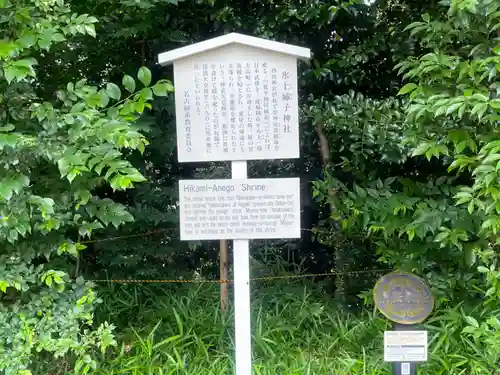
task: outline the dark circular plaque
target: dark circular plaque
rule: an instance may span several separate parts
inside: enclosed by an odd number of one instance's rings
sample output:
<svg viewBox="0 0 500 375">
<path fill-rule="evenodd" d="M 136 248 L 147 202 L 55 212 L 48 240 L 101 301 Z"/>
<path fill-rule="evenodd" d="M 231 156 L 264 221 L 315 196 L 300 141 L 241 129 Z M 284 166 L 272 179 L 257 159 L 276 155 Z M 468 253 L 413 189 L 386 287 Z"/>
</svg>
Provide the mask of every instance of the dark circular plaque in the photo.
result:
<svg viewBox="0 0 500 375">
<path fill-rule="evenodd" d="M 375 304 L 379 311 L 389 319 L 394 322 L 402 324 L 417 324 L 423 322 L 432 312 L 434 305 L 434 299 L 429 288 L 423 280 L 415 275 L 401 272 L 392 272 L 380 278 L 377 282 L 373 292 Z"/>
</svg>

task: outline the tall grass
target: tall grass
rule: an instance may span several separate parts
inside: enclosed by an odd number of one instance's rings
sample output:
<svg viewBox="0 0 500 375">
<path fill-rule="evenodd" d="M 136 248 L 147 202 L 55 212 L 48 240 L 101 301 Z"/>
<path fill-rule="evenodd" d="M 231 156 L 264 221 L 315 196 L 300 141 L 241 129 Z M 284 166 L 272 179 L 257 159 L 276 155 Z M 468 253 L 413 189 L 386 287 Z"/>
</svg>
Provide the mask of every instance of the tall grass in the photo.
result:
<svg viewBox="0 0 500 375">
<path fill-rule="evenodd" d="M 203 284 L 183 286 L 110 285 L 102 289 L 100 295 L 104 302 L 96 314 L 97 323 L 108 321 L 116 325 L 118 347 L 104 355 L 96 354 L 100 367 L 91 375 L 234 375 L 233 315 L 231 311 L 220 313 L 219 292 L 216 285 Z M 390 364 L 383 363 L 383 331 L 390 328 L 390 323 L 369 311 L 354 313 L 347 311 L 320 290 L 315 290 L 312 283 L 297 282 L 290 283 L 254 284 L 252 300 L 253 357 L 254 375 L 374 375 L 391 373 Z M 454 311 L 443 311 L 431 318 L 425 327 L 430 333 L 430 347 L 429 362 L 419 366 L 419 375 L 451 375 L 484 374 L 473 370 L 482 354 L 471 351 L 461 332 L 457 319 L 450 315 Z M 41 365 L 35 375 L 68 375 L 69 365 L 57 367 Z"/>
<path fill-rule="evenodd" d="M 118 351 L 102 359 L 98 373 L 104 375 L 125 374 L 129 375 L 234 374 L 233 316 L 231 311 L 221 314 L 217 286 L 209 285 L 169 288 L 124 285 L 110 287 L 102 296 L 105 302 L 104 308 L 99 313 L 99 318 L 111 321 L 118 326 L 119 340 L 123 343 Z M 388 327 L 386 322 L 366 312 L 356 315 L 345 311 L 330 299 L 303 285 L 282 283 L 260 286 L 254 290 L 252 298 L 253 352 L 254 371 L 255 375 L 298 374 L 388 374 L 389 366 L 383 363 L 381 332 Z"/>
</svg>

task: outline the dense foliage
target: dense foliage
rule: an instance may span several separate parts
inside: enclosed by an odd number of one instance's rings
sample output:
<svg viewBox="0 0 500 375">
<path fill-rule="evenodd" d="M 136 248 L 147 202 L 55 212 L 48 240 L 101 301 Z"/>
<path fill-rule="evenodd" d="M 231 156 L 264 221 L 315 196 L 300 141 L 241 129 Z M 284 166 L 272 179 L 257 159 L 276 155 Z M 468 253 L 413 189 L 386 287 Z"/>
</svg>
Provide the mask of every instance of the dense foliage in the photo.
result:
<svg viewBox="0 0 500 375">
<path fill-rule="evenodd" d="M 85 247 L 80 241 L 99 229 L 109 225 L 118 226 L 133 219 L 126 207 L 108 198 L 96 196 L 91 193 L 105 183 L 115 190 L 125 190 L 146 179 L 124 156 L 132 150 L 143 151 L 147 141 L 134 125 L 135 120 L 149 107 L 154 94 L 164 96 L 174 88 L 165 80 L 151 86 L 151 73 L 146 67 L 138 70 L 138 82 L 127 74 L 123 79 L 123 86 L 128 93 L 122 97 L 122 89 L 111 81 L 101 87 L 89 85 L 82 79 L 72 82 L 59 82 L 59 89 L 51 95 L 45 91 L 43 79 L 38 79 L 37 68 L 38 60 L 56 51 L 59 45 L 70 48 L 73 39 L 81 35 L 95 36 L 96 17 L 72 13 L 70 6 L 62 1 L 45 1 L 11 2 L 1 1 L 1 33 L 4 39 L 0 43 L 1 132 L 0 209 L 1 266 L 0 287 L 2 294 L 0 321 L 2 331 L 0 369 L 6 374 L 30 374 L 29 367 L 34 353 L 48 351 L 59 357 L 69 354 L 77 355 L 76 367 L 90 368 L 95 365 L 87 353 L 91 347 L 98 346 L 103 351 L 114 342 L 108 322 L 92 329 L 95 296 L 90 284 L 79 278 L 73 282 L 75 259 Z"/>
<path fill-rule="evenodd" d="M 430 356 L 422 371 L 431 374 L 490 374 L 500 368 L 500 130 L 500 3 L 495 0 L 382 0 L 372 1 L 264 0 L 242 1 L 216 0 L 0 0 L 0 245 L 0 372 L 7 374 L 232 374 L 232 314 L 220 314 L 215 286 L 118 286 L 101 282 L 97 290 L 91 279 L 182 278 L 217 278 L 219 242 L 181 243 L 178 238 L 177 181 L 181 178 L 228 178 L 228 164 L 180 165 L 176 158 L 172 70 L 155 65 L 157 53 L 234 31 L 306 46 L 314 54 L 310 64 L 300 64 L 301 152 L 300 160 L 250 163 L 250 176 L 300 176 L 303 184 L 303 238 L 299 241 L 254 241 L 252 248 L 253 275 L 336 272 L 334 277 L 305 282 L 254 282 L 254 358 L 256 374 L 313 374 L 331 372 L 375 375 L 390 371 L 382 361 L 382 333 L 389 323 L 371 312 L 371 287 L 382 269 L 403 269 L 425 277 L 437 299 L 437 309 L 424 326 L 430 331 Z"/>
<path fill-rule="evenodd" d="M 389 98 L 381 104 L 367 99 L 358 104 L 351 98 L 342 98 L 331 104 L 331 112 L 321 110 L 315 121 L 323 121 L 335 143 L 348 124 L 359 118 L 363 132 L 359 148 L 344 162 L 356 169 L 349 183 L 333 177 L 316 183 L 316 196 L 334 207 L 332 219 L 337 220 L 348 233 L 365 233 L 377 247 L 378 260 L 394 267 L 417 272 L 427 277 L 441 306 L 444 310 L 442 314 L 462 328 L 461 339 L 469 345 L 457 358 L 443 358 L 443 373 L 454 373 L 464 367 L 472 374 L 489 373 L 499 362 L 500 292 L 498 282 L 500 199 L 498 185 L 500 181 L 499 84 L 498 72 L 500 57 L 498 30 L 500 26 L 500 4 L 495 1 L 453 2 L 446 13 L 433 18 L 426 13 L 405 28 L 419 44 L 423 55 L 411 56 L 395 66 L 407 82 L 398 93 L 409 97 L 407 102 L 397 102 Z M 369 158 L 389 164 L 382 177 L 375 166 L 366 164 Z M 463 304 L 458 314 L 452 307 Z"/>
</svg>

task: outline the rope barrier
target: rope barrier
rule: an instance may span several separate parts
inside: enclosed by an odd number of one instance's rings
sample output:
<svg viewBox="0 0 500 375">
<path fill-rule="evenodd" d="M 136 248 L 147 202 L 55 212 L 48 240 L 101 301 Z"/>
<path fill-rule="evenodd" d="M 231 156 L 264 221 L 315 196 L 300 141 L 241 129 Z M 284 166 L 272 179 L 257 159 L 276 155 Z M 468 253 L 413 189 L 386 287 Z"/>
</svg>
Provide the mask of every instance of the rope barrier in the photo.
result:
<svg viewBox="0 0 500 375">
<path fill-rule="evenodd" d="M 112 279 L 106 280 L 88 280 L 97 283 L 119 283 L 123 284 L 156 283 L 185 283 L 208 284 L 226 284 L 234 282 L 234 280 L 215 280 L 193 279 L 159 279 L 155 280 L 147 279 Z M 311 274 L 288 275 L 276 276 L 271 276 L 251 277 L 249 281 L 265 281 L 276 280 L 293 279 L 325 276 L 348 275 L 372 274 L 385 273 L 392 271 L 391 269 L 385 269 L 383 270 L 366 270 L 358 271 L 334 272 Z"/>
<path fill-rule="evenodd" d="M 145 237 L 151 235 L 165 232 L 170 231 L 176 231 L 180 229 L 178 228 L 162 228 L 164 229 L 160 229 L 146 232 L 142 233 L 127 235 L 112 237 L 100 239 L 92 240 L 79 241 L 80 244 L 86 244 L 103 242 L 123 239 L 127 239 L 137 237 Z M 301 231 L 307 231 L 312 232 L 312 230 L 310 229 L 305 228 L 301 228 Z"/>
<path fill-rule="evenodd" d="M 136 234 L 119 236 L 100 239 L 93 240 L 79 241 L 79 243 L 84 244 L 96 243 L 124 239 L 132 238 L 137 237 L 143 237 L 158 233 L 162 233 L 172 229 L 174 228 L 167 228 L 169 229 L 163 228 L 165 229 L 160 229 L 152 231 Z"/>
<path fill-rule="evenodd" d="M 132 284 L 161 283 L 161 284 L 170 283 L 185 283 L 208 284 L 226 284 L 233 283 L 235 280 L 215 280 L 193 279 L 158 279 L 154 280 L 148 279 L 99 279 L 95 280 L 88 280 L 97 283 L 109 283 Z M 349 275 L 372 274 L 385 273 L 393 270 L 387 269 L 385 270 L 368 270 L 339 272 L 333 272 L 312 274 L 308 274 L 273 276 L 251 277 L 249 281 L 264 281 L 305 278 L 314 277 L 320 277 L 342 275 L 344 276 Z M 93 240 L 80 241 L 79 243 L 84 244 L 97 243 L 139 237 L 145 237 L 151 235 L 173 230 L 177 230 L 180 228 L 165 228 L 136 234 L 118 236 Z M 313 231 L 310 229 L 302 228 L 301 231 Z"/>
</svg>

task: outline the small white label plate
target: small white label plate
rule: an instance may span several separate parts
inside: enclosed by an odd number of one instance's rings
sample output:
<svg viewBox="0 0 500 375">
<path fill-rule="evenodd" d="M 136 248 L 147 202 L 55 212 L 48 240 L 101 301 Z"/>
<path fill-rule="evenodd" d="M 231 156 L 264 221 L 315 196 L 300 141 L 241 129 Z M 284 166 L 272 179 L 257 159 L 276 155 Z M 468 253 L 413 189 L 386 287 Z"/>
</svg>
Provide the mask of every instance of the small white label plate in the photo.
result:
<svg viewBox="0 0 500 375">
<path fill-rule="evenodd" d="M 428 335 L 427 331 L 385 331 L 384 336 L 384 362 L 423 362 L 427 361 L 428 349 Z"/>
</svg>

